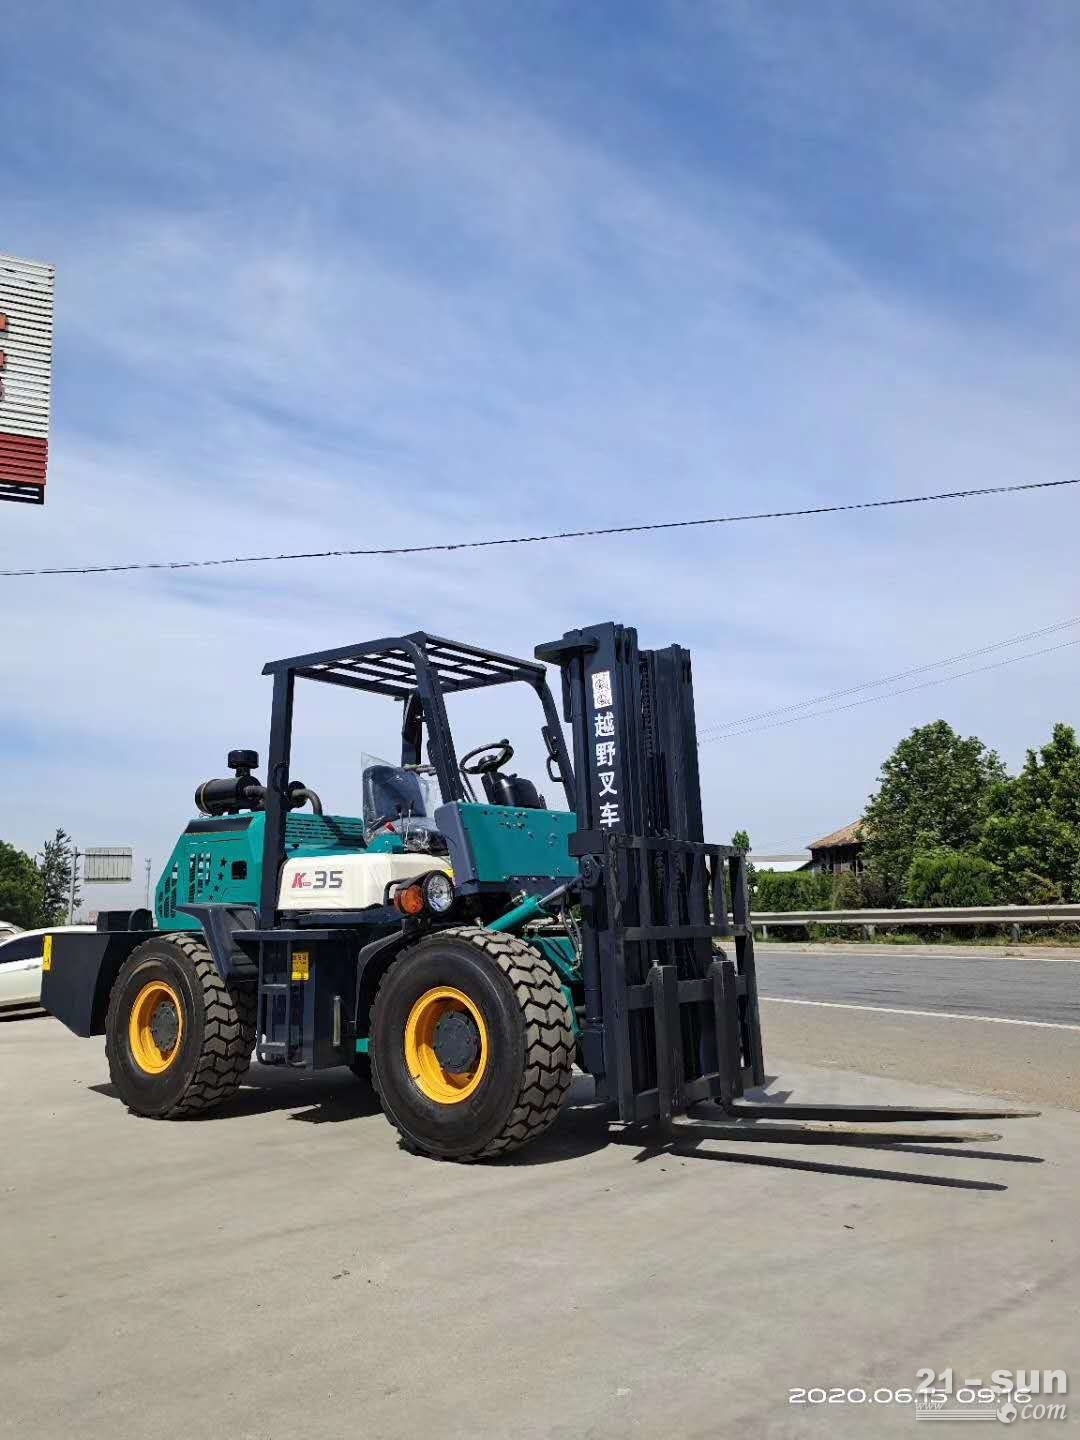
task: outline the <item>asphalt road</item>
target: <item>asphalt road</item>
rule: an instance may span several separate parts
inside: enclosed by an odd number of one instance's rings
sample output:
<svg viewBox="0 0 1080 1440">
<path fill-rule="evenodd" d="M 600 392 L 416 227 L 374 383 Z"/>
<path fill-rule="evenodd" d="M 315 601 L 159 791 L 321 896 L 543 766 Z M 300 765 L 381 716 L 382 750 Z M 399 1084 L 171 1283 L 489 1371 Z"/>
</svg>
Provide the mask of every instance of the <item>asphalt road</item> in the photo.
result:
<svg viewBox="0 0 1080 1440">
<path fill-rule="evenodd" d="M 891 953 L 860 954 L 845 950 L 784 953 L 783 949 L 759 945 L 756 950 L 760 995 L 770 997 L 987 1017 L 1080 1027 L 1080 961 L 911 954 L 899 949 Z"/>
<path fill-rule="evenodd" d="M 1080 962 L 889 949 L 792 950 L 764 945 L 757 950 L 765 1054 L 829 1067 L 915 1081 L 931 1080 L 1035 1104 L 1080 1109 Z"/>
</svg>

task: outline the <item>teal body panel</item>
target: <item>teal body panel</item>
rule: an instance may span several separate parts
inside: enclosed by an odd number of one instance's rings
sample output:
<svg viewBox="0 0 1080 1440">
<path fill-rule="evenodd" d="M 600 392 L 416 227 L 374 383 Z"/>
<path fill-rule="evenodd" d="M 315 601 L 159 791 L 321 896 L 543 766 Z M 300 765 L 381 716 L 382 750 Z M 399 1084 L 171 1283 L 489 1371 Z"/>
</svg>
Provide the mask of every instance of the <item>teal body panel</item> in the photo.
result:
<svg viewBox="0 0 1080 1440">
<path fill-rule="evenodd" d="M 578 875 L 577 862 L 569 855 L 568 840 L 576 828 L 576 816 L 568 812 L 480 804 L 460 803 L 454 805 L 472 852 L 478 879 L 488 883 L 510 882 L 524 876 L 550 877 L 555 883 Z"/>
<path fill-rule="evenodd" d="M 257 812 L 236 818 L 249 823 L 235 830 L 219 829 L 182 834 L 165 867 L 155 892 L 155 919 L 159 928 L 173 930 L 199 929 L 197 921 L 176 911 L 177 904 L 259 905 L 265 834 L 265 814 Z M 361 818 L 293 813 L 286 819 L 286 852 L 289 858 L 354 853 L 364 848 L 364 826 Z M 388 843 L 375 842 L 372 848 L 398 848 L 401 841 L 387 837 Z"/>
<path fill-rule="evenodd" d="M 258 812 L 221 819 L 217 825 L 181 835 L 154 892 L 156 925 L 163 930 L 198 930 L 198 921 L 176 910 L 181 904 L 259 905 L 265 837 L 265 814 Z M 549 879 L 552 887 L 578 873 L 575 861 L 569 856 L 568 839 L 575 827 L 576 816 L 563 812 L 472 804 L 455 805 L 478 879 L 487 884 L 512 886 L 525 877 Z M 384 831 L 365 848 L 363 820 L 353 817 L 303 814 L 290 814 L 286 821 L 286 852 L 289 857 L 330 856 L 365 850 L 392 852 L 404 849 L 401 836 Z M 580 987 L 580 971 L 572 942 L 564 936 L 527 936 L 523 937 L 547 959 L 558 976 L 578 1030 L 574 991 Z M 513 932 L 540 912 L 534 898 L 511 909 L 495 926 Z M 366 1053 L 370 1039 L 362 1035 L 355 1040 L 357 1053 Z M 235 817 L 236 829 L 227 828 Z"/>
<path fill-rule="evenodd" d="M 155 890 L 155 918 L 159 929 L 198 929 L 196 920 L 177 911 L 182 904 L 259 905 L 265 837 L 265 813 L 257 812 L 195 823 L 207 827 L 180 836 Z M 577 863 L 569 855 L 568 840 L 576 826 L 576 816 L 567 812 L 457 802 L 444 809 L 456 812 L 477 880 L 487 886 L 517 887 L 523 879 L 552 882 L 550 888 L 577 874 Z M 356 817 L 291 813 L 286 820 L 286 854 L 288 858 L 330 856 L 361 851 L 402 851 L 402 836 L 384 831 L 365 846 L 363 820 Z"/>
</svg>

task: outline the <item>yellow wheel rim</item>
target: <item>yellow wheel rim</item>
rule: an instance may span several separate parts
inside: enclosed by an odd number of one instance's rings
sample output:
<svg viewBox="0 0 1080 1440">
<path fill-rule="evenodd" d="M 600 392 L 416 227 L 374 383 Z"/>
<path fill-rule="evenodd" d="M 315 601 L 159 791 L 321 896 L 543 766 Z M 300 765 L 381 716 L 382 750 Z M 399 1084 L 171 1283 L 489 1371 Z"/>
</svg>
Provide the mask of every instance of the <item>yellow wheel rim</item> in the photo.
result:
<svg viewBox="0 0 1080 1440">
<path fill-rule="evenodd" d="M 456 1104 L 468 1098 L 478 1087 L 486 1070 L 488 1051 L 488 1037 L 485 1023 L 477 1005 L 462 991 L 449 987 L 435 987 L 425 992 L 413 1005 L 406 1021 L 404 1043 L 406 1065 L 413 1080 L 423 1095 L 439 1104 Z M 478 1053 L 463 1070 L 448 1069 L 436 1052 L 436 1032 L 441 1021 L 455 1015 L 465 1017 L 475 1028 Z"/>
<path fill-rule="evenodd" d="M 145 984 L 136 997 L 129 1016 L 129 1042 L 132 1055 L 138 1067 L 148 1074 L 162 1074 L 172 1065 L 179 1051 L 183 1033 L 183 1008 L 179 995 L 173 987 L 161 980 L 154 980 Z"/>
</svg>

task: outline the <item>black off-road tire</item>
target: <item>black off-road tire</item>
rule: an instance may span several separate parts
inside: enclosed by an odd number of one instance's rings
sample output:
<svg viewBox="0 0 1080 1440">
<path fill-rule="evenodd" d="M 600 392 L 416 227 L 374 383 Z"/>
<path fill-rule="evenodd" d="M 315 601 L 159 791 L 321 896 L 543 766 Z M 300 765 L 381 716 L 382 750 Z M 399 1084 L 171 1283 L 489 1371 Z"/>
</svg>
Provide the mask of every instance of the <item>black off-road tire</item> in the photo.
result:
<svg viewBox="0 0 1080 1440">
<path fill-rule="evenodd" d="M 200 937 L 177 932 L 144 942 L 133 951 L 119 972 L 111 992 L 106 1021 L 106 1053 L 112 1083 L 130 1111 L 153 1118 L 184 1118 L 211 1109 L 236 1092 L 249 1066 L 255 1041 L 256 993 L 252 986 L 227 986 L 221 978 L 210 953 Z M 164 1072 L 152 1075 L 139 1066 L 129 1041 L 129 1016 L 142 986 L 153 980 L 165 981 L 182 1000 L 183 1026 L 175 1057 Z"/>
<path fill-rule="evenodd" d="M 437 931 L 400 955 L 381 980 L 370 1015 L 372 1082 L 384 1111 L 411 1150 L 437 1158 L 465 1161 L 489 1160 L 510 1153 L 550 1128 L 571 1084 L 575 1046 L 572 1012 L 554 969 L 538 951 L 520 939 L 471 925 Z M 449 1105 L 432 1101 L 416 1084 L 406 1065 L 404 1039 L 407 1016 L 416 1000 L 432 987 L 449 985 L 463 991 L 480 1010 L 488 1034 L 489 1054 L 479 1086 L 467 1099 Z"/>
</svg>

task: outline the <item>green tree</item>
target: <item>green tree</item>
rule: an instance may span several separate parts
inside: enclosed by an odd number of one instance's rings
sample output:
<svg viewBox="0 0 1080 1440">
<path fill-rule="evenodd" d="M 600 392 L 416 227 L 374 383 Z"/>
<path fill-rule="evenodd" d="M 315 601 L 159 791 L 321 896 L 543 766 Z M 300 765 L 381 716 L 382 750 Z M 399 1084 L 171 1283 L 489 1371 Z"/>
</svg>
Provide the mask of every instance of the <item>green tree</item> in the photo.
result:
<svg viewBox="0 0 1080 1440">
<path fill-rule="evenodd" d="M 916 853 L 907 872 L 904 895 L 907 904 L 916 908 L 967 906 L 985 906 L 1000 902 L 1000 875 L 996 866 L 979 855 L 940 848 Z"/>
<path fill-rule="evenodd" d="M 41 876 L 43 896 L 42 901 L 43 925 L 55 925 L 63 923 L 67 919 L 71 897 L 71 883 L 74 864 L 74 846 L 71 839 L 62 828 L 58 828 L 52 840 L 46 842 L 37 860 L 37 866 Z M 76 882 L 74 897 L 76 909 L 80 897 L 79 886 Z"/>
<path fill-rule="evenodd" d="M 1015 903 L 1075 902 L 1080 896 L 1080 746 L 1073 728 L 1060 722 L 1054 726 L 1050 741 L 1037 751 L 1030 749 L 1019 775 L 994 787 L 979 847 L 981 857 L 997 866 L 1002 876 L 1003 898 Z"/>
<path fill-rule="evenodd" d="M 8 843 L 0 841 L 0 918 L 23 928 L 37 928 L 42 925 L 42 899 L 43 895 L 41 875 L 31 857 Z"/>
<path fill-rule="evenodd" d="M 749 857 L 751 849 L 751 843 L 749 835 L 745 829 L 735 831 L 731 839 L 731 846 L 746 853 L 746 878 L 748 893 L 752 906 L 757 873 L 754 863 Z"/>
<path fill-rule="evenodd" d="M 870 797 L 863 823 L 868 879 L 867 887 L 893 905 L 902 899 L 908 871 L 917 852 L 944 848 L 959 851 L 973 849 L 979 840 L 989 808 L 991 791 L 1008 778 L 1000 758 L 975 737 L 962 738 L 942 719 L 915 729 L 897 745 L 882 767 L 877 791 Z"/>
</svg>

